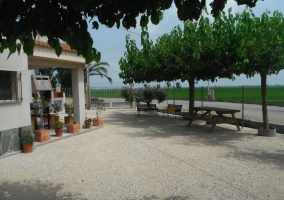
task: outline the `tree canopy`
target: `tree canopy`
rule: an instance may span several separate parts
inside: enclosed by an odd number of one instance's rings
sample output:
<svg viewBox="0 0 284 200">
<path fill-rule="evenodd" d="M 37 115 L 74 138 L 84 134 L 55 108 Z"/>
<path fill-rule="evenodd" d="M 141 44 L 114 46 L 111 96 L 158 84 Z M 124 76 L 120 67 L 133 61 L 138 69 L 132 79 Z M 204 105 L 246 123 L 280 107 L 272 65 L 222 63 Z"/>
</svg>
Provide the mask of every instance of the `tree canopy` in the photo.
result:
<svg viewBox="0 0 284 200">
<path fill-rule="evenodd" d="M 153 24 L 157 24 L 163 19 L 163 11 L 170 8 L 174 2 L 177 9 L 177 15 L 180 20 L 197 20 L 201 14 L 201 10 L 206 6 L 206 0 L 112 0 L 39 0 L 0 0 L 0 53 L 9 48 L 10 54 L 21 51 L 21 47 L 28 56 L 33 55 L 34 41 L 37 35 L 48 37 L 48 44 L 54 49 L 58 57 L 62 52 L 60 41 L 66 42 L 73 49 L 77 51 L 78 56 L 82 55 L 87 63 L 94 61 L 98 62 L 100 59 L 100 54 L 93 46 L 93 40 L 88 30 L 88 24 L 91 23 L 94 29 L 99 29 L 99 23 L 112 28 L 115 24 L 118 29 L 121 26 L 127 29 L 132 27 L 136 27 L 138 18 L 140 18 L 140 26 L 145 28 L 150 20 Z M 211 13 L 215 18 L 224 8 L 227 0 L 211 0 L 210 5 L 212 9 Z M 240 5 L 247 5 L 253 8 L 259 0 L 235 0 Z"/>
<path fill-rule="evenodd" d="M 108 79 L 109 83 L 113 84 L 112 83 L 112 78 L 108 76 L 108 71 L 106 67 L 103 66 L 110 66 L 109 63 L 105 62 L 93 62 L 95 63 L 90 63 L 87 67 L 88 69 L 85 69 L 84 72 L 84 79 L 85 85 L 88 81 L 86 80 L 89 80 L 89 77 L 87 77 L 88 75 L 91 76 L 101 76 L 102 79 L 104 77 Z M 88 74 L 87 71 L 88 70 Z"/>
<path fill-rule="evenodd" d="M 282 13 L 276 11 L 272 14 L 268 11 L 264 12 L 260 17 L 256 17 L 250 9 L 246 9 L 242 13 L 232 14 L 230 9 L 227 14 L 224 12 L 215 19 L 213 23 L 209 23 L 209 20 L 202 16 L 198 22 L 193 22 L 189 21 L 185 22 L 183 31 L 177 26 L 170 34 L 166 34 L 160 37 L 155 45 L 144 39 L 148 37 L 142 36 L 142 45 L 143 49 L 139 50 L 131 40 L 127 41 L 127 50 L 124 57 L 120 61 L 121 72 L 120 77 L 124 79 L 125 83 L 137 82 L 164 81 L 179 79 L 188 81 L 190 85 L 190 102 L 189 110 L 194 105 L 190 104 L 194 102 L 194 93 L 193 91 L 194 81 L 203 80 L 214 80 L 217 78 L 230 78 L 234 75 L 246 74 L 249 77 L 259 74 L 261 78 L 262 108 L 263 114 L 263 129 L 269 129 L 267 110 L 266 81 L 267 75 L 276 74 L 284 68 L 284 18 Z M 135 69 L 139 66 L 139 71 Z M 144 52 L 147 52 L 146 57 Z"/>
<path fill-rule="evenodd" d="M 210 22 L 208 17 L 205 18 L 206 10 L 199 20 L 194 22 L 190 21 L 185 21 L 183 30 L 178 26 L 173 29 L 169 34 L 165 34 L 158 38 L 155 44 L 149 40 L 147 29 L 143 30 L 141 38 L 142 50 L 137 49 L 135 42 L 126 37 L 126 50 L 124 58 L 121 58 L 120 63 L 121 72 L 119 75 L 124 81 L 124 83 L 131 83 L 135 81 L 136 83 L 156 81 L 158 82 L 165 81 L 171 81 L 179 79 L 183 82 L 188 81 L 190 86 L 189 109 L 194 108 L 194 83 L 200 80 L 209 80 L 214 81 L 218 78 L 232 78 L 234 74 L 239 74 L 234 62 L 237 58 L 236 51 L 237 42 L 235 39 L 235 19 L 232 15 L 230 9 L 227 16 L 224 12 L 216 18 L 214 22 Z"/>
<path fill-rule="evenodd" d="M 276 11 L 272 14 L 268 11 L 264 12 L 260 17 L 256 17 L 251 10 L 245 10 L 242 14 L 235 16 L 238 17 L 238 21 L 236 30 L 236 34 L 240 43 L 237 49 L 240 59 L 237 64 L 240 71 L 248 76 L 246 77 L 251 77 L 259 73 L 261 80 L 262 108 L 263 124 L 263 129 L 269 129 L 269 124 L 267 108 L 267 75 L 276 74 L 284 68 L 284 18 L 282 13 Z"/>
</svg>

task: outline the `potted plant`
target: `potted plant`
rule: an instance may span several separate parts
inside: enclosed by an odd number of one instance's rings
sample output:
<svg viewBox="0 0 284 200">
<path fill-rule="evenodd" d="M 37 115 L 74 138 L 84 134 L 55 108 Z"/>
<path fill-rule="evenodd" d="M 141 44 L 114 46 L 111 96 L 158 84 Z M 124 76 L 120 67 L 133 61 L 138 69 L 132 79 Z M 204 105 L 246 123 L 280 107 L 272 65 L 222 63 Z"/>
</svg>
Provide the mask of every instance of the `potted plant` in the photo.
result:
<svg viewBox="0 0 284 200">
<path fill-rule="evenodd" d="M 79 132 L 79 123 L 76 123 L 75 119 L 74 121 L 73 119 L 73 123 L 70 123 L 66 124 L 67 129 L 67 133 L 75 133 Z"/>
<path fill-rule="evenodd" d="M 34 136 L 33 135 L 30 131 L 28 131 L 24 133 L 23 134 L 21 138 L 21 142 L 23 146 L 23 152 L 25 153 L 29 153 L 33 151 Z"/>
<path fill-rule="evenodd" d="M 85 128 L 90 128 L 92 121 L 92 120 L 93 119 L 89 118 L 85 120 Z"/>
<path fill-rule="evenodd" d="M 64 104 L 65 112 L 68 116 L 64 117 L 64 120 L 65 124 L 72 123 L 74 118 L 74 107 L 73 103 L 69 102 L 69 104 L 66 103 Z"/>
<path fill-rule="evenodd" d="M 55 114 L 55 122 L 58 122 L 60 117 L 58 114 L 59 110 L 60 112 L 60 107 L 56 104 L 52 104 L 53 111 Z"/>
<path fill-rule="evenodd" d="M 40 92 L 39 99 L 38 97 L 34 103 L 35 103 L 34 108 L 38 113 L 41 120 L 39 121 L 41 122 L 37 122 L 37 120 L 35 120 L 35 127 L 34 134 L 36 143 L 37 142 L 44 142 L 50 140 L 50 133 L 49 129 L 46 129 L 45 128 L 45 122 L 46 122 L 44 118 L 47 118 L 48 126 L 48 128 L 50 128 L 50 121 L 48 121 L 48 118 L 50 118 L 50 103 L 47 101 L 45 101 L 44 93 L 42 92 Z"/>
<path fill-rule="evenodd" d="M 31 104 L 33 111 L 34 109 L 34 114 L 39 114 L 39 111 L 40 103 L 38 99 L 39 98 L 34 98 L 32 104 Z"/>
<path fill-rule="evenodd" d="M 62 136 L 63 128 L 63 122 L 59 121 L 55 122 L 54 121 L 53 126 L 54 131 L 55 129 L 56 137 L 61 137 Z"/>
<path fill-rule="evenodd" d="M 101 98 L 95 97 L 94 99 L 96 114 L 97 117 L 95 118 L 93 118 L 93 125 L 96 126 L 102 126 L 103 124 L 103 118 L 101 118 L 99 117 L 102 112 L 105 111 L 105 107 L 104 100 Z"/>
</svg>

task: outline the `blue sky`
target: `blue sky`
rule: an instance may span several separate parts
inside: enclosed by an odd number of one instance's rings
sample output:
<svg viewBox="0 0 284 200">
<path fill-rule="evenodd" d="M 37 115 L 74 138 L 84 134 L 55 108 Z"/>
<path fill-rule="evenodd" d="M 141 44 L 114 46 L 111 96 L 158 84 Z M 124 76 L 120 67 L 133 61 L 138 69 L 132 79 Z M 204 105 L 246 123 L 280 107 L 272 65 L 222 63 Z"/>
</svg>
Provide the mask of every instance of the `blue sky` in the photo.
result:
<svg viewBox="0 0 284 200">
<path fill-rule="evenodd" d="M 100 25 L 99 30 L 92 30 L 90 24 L 90 32 L 94 41 L 94 47 L 102 53 L 101 61 L 109 62 L 110 66 L 108 69 L 108 74 L 113 80 L 113 84 L 110 84 L 104 77 L 103 79 L 97 76 L 90 77 L 91 87 L 101 87 L 122 86 L 124 85 L 118 74 L 120 70 L 118 63 L 121 57 L 123 57 L 125 50 L 125 39 L 127 34 L 129 34 L 131 39 L 136 40 L 138 45 L 140 44 L 140 37 L 141 29 L 139 23 L 135 29 L 126 30 L 123 28 L 117 29 L 116 27 L 108 28 L 103 25 Z M 150 38 L 155 39 L 162 35 L 171 31 L 177 25 L 183 28 L 183 23 L 178 19 L 175 7 L 173 3 L 172 8 L 164 12 L 164 19 L 157 25 L 149 24 L 148 27 Z M 234 81 L 227 79 L 220 79 L 216 82 L 212 83 L 211 81 L 209 84 L 211 86 L 235 86 L 256 85 L 260 85 L 260 79 L 259 75 L 249 79 L 244 75 L 240 76 L 236 76 Z M 284 0 L 265 0 L 257 3 L 256 7 L 252 9 L 257 16 L 261 15 L 266 9 L 272 12 L 277 10 L 284 13 Z M 277 75 L 269 76 L 267 82 L 268 85 L 284 85 L 284 69 Z M 234 0 L 229 0 L 224 11 L 227 11 L 229 7 L 232 7 L 234 13 L 243 11 L 244 6 L 238 6 Z M 199 81 L 195 86 L 208 86 L 208 82 Z M 179 81 L 183 86 L 188 86 L 187 82 L 182 83 Z M 156 83 L 152 83 L 151 85 L 156 85 Z M 164 83 L 160 83 L 163 87 Z M 135 85 L 139 87 L 139 84 Z"/>
</svg>

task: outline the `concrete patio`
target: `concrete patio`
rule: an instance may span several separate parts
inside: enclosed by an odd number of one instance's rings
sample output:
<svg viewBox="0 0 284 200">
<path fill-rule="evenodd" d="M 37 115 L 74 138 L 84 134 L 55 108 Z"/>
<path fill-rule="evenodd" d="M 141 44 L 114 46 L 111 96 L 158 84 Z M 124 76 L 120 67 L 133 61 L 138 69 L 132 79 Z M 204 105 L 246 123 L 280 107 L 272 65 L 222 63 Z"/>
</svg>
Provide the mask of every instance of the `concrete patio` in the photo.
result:
<svg viewBox="0 0 284 200">
<path fill-rule="evenodd" d="M 175 119 L 171 116 L 158 116 L 151 113 L 141 113 L 141 117 L 137 117 L 137 111 L 130 109 L 108 109 L 103 114 L 105 121 L 104 127 L 64 138 L 57 141 L 44 143 L 39 146 L 30 154 L 21 153 L 0 159 L 0 199 L 283 199 L 284 193 L 284 134 L 279 134 L 272 138 L 256 136 L 256 129 L 244 128 L 239 133 L 233 125 L 219 125 L 209 134 L 210 127 L 202 123 L 196 122 L 189 127 L 185 126 L 188 122 L 180 118 Z M 94 111 L 87 111 L 87 117 L 95 116 Z"/>
</svg>

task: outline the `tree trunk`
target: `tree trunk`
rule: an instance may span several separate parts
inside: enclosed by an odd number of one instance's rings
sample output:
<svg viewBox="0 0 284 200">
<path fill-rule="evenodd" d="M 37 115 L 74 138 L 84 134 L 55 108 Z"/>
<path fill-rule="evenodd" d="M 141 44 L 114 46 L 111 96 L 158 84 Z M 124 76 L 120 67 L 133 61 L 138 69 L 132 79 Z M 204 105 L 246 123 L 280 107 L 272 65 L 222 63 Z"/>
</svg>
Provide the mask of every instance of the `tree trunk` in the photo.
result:
<svg viewBox="0 0 284 200">
<path fill-rule="evenodd" d="M 189 86 L 189 114 L 192 115 L 193 115 L 194 111 L 193 113 L 194 101 L 195 97 L 194 86 L 194 79 L 192 80 L 188 80 Z"/>
<path fill-rule="evenodd" d="M 263 123 L 263 129 L 267 129 L 268 131 L 269 127 L 268 119 L 267 104 L 267 84 L 266 86 L 267 80 L 267 75 L 263 73 L 260 74 L 261 78 L 261 87 L 262 103 L 262 107 Z"/>
<path fill-rule="evenodd" d="M 150 102 L 146 102 L 148 108 L 150 108 Z"/>
</svg>

